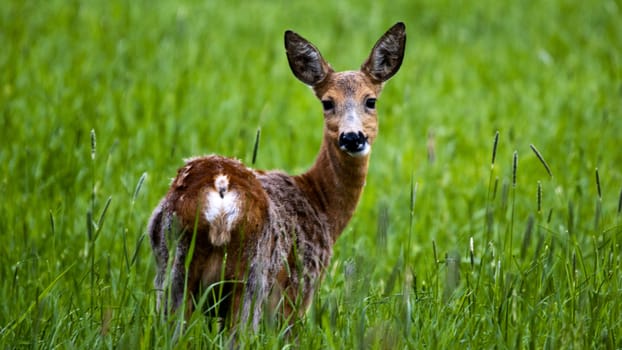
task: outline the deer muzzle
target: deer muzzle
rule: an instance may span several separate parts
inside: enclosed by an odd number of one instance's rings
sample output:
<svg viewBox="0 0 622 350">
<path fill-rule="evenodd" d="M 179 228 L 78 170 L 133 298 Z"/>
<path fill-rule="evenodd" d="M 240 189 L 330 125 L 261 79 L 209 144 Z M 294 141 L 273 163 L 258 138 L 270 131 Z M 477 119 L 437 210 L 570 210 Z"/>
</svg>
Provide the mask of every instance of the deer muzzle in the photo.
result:
<svg viewBox="0 0 622 350">
<path fill-rule="evenodd" d="M 369 151 L 370 146 L 368 142 L 368 138 L 360 131 L 358 132 L 351 132 L 341 133 L 339 139 L 339 145 L 340 149 L 348 153 L 353 156 L 362 156 L 366 155 Z"/>
</svg>

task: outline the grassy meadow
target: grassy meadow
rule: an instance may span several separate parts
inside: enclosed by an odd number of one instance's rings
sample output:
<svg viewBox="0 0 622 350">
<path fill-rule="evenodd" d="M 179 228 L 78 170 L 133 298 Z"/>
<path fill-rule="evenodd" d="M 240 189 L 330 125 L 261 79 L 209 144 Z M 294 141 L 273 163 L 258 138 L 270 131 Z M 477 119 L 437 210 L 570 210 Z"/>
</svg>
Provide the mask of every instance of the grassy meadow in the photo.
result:
<svg viewBox="0 0 622 350">
<path fill-rule="evenodd" d="M 406 56 L 400 72 L 388 83 L 378 103 L 380 131 L 373 150 L 367 184 L 355 216 L 335 246 L 335 255 L 306 318 L 294 325 L 295 338 L 267 321 L 257 334 L 241 334 L 240 348 L 379 349 L 506 349 L 621 349 L 622 345 L 622 17 L 622 1 L 474 1 L 396 0 L 388 2 L 334 1 L 40 1 L 7 0 L 0 8 L 0 348 L 91 349 L 226 348 L 230 334 L 212 326 L 214 321 L 195 313 L 183 334 L 174 340 L 174 329 L 155 312 L 154 261 L 145 229 L 149 216 L 185 157 L 218 152 L 251 163 L 257 130 L 261 130 L 255 167 L 301 173 L 313 163 L 322 135 L 321 103 L 291 74 L 283 49 L 283 31 L 293 29 L 314 43 L 336 70 L 358 69 L 379 36 L 396 21 L 405 21 L 408 35 Z"/>
</svg>

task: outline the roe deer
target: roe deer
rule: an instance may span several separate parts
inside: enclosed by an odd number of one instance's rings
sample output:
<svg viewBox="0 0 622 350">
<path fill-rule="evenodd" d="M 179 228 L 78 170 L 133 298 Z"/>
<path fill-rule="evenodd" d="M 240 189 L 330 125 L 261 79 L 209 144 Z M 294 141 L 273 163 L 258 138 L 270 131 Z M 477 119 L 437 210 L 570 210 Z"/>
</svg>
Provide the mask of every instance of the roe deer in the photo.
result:
<svg viewBox="0 0 622 350">
<path fill-rule="evenodd" d="M 183 307 L 187 319 L 202 293 L 209 291 L 220 296 L 207 302 L 208 309 L 218 309 L 216 315 L 227 318 L 232 325 L 250 323 L 256 330 L 264 308 L 291 322 L 304 314 L 331 258 L 333 245 L 352 217 L 365 183 L 371 147 L 377 134 L 376 100 L 385 82 L 397 72 L 402 63 L 406 41 L 405 26 L 400 22 L 391 27 L 376 43 L 367 59 L 358 71 L 335 72 L 313 44 L 292 31 L 285 31 L 285 47 L 290 68 L 298 79 L 311 87 L 323 105 L 324 121 L 323 141 L 315 162 L 307 172 L 294 177 L 279 171 L 260 171 L 247 168 L 239 161 L 215 155 L 192 158 L 179 170 L 168 192 L 151 215 L 148 229 L 157 267 L 155 282 L 158 308 L 171 312 Z"/>
</svg>

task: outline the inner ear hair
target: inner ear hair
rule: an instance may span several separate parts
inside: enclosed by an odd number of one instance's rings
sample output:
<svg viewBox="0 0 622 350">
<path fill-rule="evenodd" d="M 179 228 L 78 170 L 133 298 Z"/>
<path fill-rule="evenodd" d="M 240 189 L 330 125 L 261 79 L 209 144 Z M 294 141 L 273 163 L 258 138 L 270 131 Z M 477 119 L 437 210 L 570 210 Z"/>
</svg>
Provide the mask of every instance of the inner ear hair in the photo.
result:
<svg viewBox="0 0 622 350">
<path fill-rule="evenodd" d="M 293 73 L 300 81 L 310 86 L 315 86 L 321 83 L 328 75 L 332 70 L 329 64 L 325 61 L 320 52 L 314 45 L 296 33 L 289 30 L 285 32 L 285 45 L 288 62 Z"/>
<path fill-rule="evenodd" d="M 398 71 L 402 64 L 405 48 L 406 41 L 405 26 L 402 22 L 399 22 L 392 27 L 377 41 L 369 57 L 362 66 L 361 70 L 369 75 L 373 79 L 379 82 L 383 82 L 391 78 Z"/>
</svg>

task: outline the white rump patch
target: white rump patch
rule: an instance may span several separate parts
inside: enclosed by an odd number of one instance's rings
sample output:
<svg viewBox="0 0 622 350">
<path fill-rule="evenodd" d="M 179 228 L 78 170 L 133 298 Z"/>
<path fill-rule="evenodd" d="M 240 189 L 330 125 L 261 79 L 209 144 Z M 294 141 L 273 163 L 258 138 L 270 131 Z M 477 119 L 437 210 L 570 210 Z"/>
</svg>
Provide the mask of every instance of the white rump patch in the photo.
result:
<svg viewBox="0 0 622 350">
<path fill-rule="evenodd" d="M 213 244 L 218 246 L 227 243 L 230 238 L 230 232 L 234 225 L 238 219 L 240 212 L 238 197 L 237 193 L 229 190 L 229 178 L 225 175 L 218 175 L 214 181 L 214 189 L 207 192 L 206 204 L 204 210 L 205 219 L 210 223 L 210 238 Z"/>
</svg>

